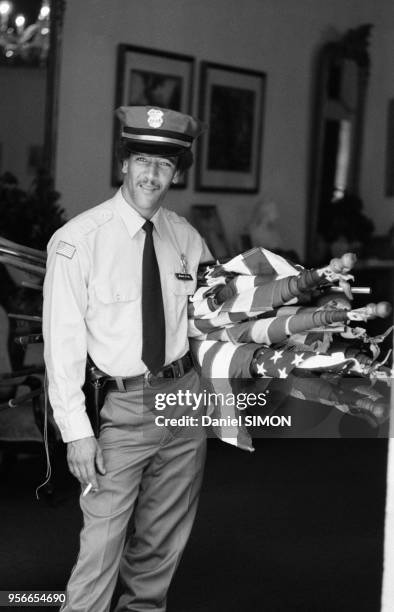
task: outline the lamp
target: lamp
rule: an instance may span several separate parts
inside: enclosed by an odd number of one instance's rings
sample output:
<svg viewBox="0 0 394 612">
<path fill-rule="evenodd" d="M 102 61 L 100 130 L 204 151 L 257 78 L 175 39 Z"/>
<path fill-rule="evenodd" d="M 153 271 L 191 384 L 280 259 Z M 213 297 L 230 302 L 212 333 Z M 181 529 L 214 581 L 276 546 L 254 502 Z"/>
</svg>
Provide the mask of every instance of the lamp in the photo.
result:
<svg viewBox="0 0 394 612">
<path fill-rule="evenodd" d="M 11 21 L 10 17 L 13 12 L 13 3 L 7 0 L 0 0 L 0 64 L 13 65 L 21 65 L 25 64 L 34 65 L 44 65 L 48 55 L 50 40 L 50 0 L 43 0 L 38 17 L 35 23 L 26 26 L 26 19 L 24 15 L 18 14 L 13 21 L 13 25 L 9 25 Z"/>
</svg>

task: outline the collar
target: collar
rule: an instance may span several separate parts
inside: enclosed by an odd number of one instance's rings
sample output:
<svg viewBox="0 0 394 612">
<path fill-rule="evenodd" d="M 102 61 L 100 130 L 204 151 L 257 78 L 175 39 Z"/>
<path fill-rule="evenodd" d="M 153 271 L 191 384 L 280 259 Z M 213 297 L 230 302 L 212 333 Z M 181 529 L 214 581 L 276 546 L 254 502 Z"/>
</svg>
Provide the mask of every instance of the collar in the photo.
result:
<svg viewBox="0 0 394 612">
<path fill-rule="evenodd" d="M 113 197 L 114 208 L 115 207 L 126 226 L 128 233 L 132 239 L 145 223 L 146 219 L 139 214 L 125 199 L 120 188 Z M 164 228 L 164 220 L 161 206 L 151 218 L 154 227 L 160 237 L 163 238 Z"/>
</svg>

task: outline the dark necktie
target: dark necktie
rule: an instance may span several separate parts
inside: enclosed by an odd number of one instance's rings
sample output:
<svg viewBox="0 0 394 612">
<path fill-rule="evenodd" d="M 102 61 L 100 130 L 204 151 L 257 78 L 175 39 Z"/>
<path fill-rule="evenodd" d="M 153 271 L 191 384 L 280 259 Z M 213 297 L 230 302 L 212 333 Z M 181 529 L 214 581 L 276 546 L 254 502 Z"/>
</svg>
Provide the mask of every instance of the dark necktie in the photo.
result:
<svg viewBox="0 0 394 612">
<path fill-rule="evenodd" d="M 146 234 L 143 255 L 142 286 L 142 322 L 143 326 L 142 343 L 142 360 L 146 365 L 149 371 L 156 374 L 164 364 L 165 358 L 165 322 L 163 302 L 159 270 L 153 242 L 152 232 L 154 227 L 152 222 L 147 220 L 142 228 Z"/>
</svg>

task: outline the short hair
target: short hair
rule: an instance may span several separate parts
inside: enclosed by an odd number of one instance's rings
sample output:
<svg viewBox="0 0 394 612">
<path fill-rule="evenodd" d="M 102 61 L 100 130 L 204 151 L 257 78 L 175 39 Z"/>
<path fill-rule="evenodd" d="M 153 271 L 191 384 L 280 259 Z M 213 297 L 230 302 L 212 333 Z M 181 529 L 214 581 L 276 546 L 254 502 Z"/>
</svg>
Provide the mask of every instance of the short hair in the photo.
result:
<svg viewBox="0 0 394 612">
<path fill-rule="evenodd" d="M 179 173 L 183 173 L 189 169 L 193 165 L 194 159 L 193 152 L 188 149 L 176 155 L 171 155 L 171 152 L 167 155 L 161 154 L 150 153 L 150 155 L 154 155 L 172 158 L 176 159 L 176 169 Z M 129 158 L 131 154 L 139 153 L 143 153 L 144 150 L 138 151 L 134 143 L 133 144 L 125 138 L 121 138 L 120 142 L 119 142 L 117 154 L 118 158 L 121 163 Z"/>
</svg>

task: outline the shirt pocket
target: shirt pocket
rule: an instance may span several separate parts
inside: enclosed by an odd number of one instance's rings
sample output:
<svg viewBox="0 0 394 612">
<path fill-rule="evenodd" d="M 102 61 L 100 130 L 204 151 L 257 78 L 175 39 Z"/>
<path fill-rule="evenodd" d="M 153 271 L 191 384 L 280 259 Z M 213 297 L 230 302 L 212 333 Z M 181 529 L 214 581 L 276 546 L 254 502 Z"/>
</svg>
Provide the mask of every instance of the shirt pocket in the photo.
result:
<svg viewBox="0 0 394 612">
<path fill-rule="evenodd" d="M 97 301 L 103 304 L 112 304 L 130 302 L 137 300 L 141 293 L 136 285 L 123 286 L 107 283 L 109 284 L 100 284 L 96 286 L 95 291 Z"/>
</svg>

